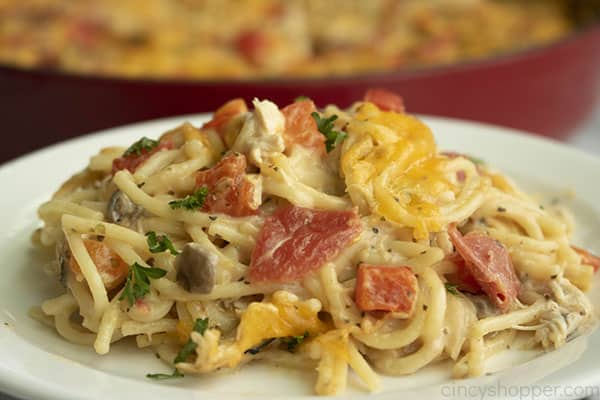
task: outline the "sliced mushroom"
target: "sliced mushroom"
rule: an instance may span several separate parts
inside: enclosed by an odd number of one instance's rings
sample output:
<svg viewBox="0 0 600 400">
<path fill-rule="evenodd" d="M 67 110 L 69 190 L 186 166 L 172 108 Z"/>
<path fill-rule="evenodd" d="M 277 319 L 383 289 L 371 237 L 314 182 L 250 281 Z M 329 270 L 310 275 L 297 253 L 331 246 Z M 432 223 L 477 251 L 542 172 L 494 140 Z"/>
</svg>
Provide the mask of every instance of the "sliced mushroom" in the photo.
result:
<svg viewBox="0 0 600 400">
<path fill-rule="evenodd" d="M 122 191 L 118 190 L 111 196 L 108 206 L 107 213 L 109 220 L 117 224 L 129 227 L 133 229 L 137 229 L 137 222 L 143 211 L 143 208 L 137 205 L 125 194 Z"/>
<path fill-rule="evenodd" d="M 198 243 L 188 243 L 177 257 L 175 264 L 177 271 L 177 281 L 187 290 L 193 293 L 207 294 L 211 292 L 215 284 L 215 271 L 218 261 L 218 257 L 204 246 Z"/>
</svg>

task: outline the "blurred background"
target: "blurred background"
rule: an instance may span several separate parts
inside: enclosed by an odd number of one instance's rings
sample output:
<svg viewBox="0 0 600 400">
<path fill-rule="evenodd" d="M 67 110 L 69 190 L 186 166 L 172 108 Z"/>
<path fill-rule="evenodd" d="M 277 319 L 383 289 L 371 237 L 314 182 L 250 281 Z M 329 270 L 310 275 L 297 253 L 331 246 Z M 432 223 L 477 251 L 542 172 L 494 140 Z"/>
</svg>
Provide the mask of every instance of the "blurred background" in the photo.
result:
<svg viewBox="0 0 600 400">
<path fill-rule="evenodd" d="M 360 99 L 368 87 L 383 87 L 403 95 L 408 111 L 489 122 L 586 145 L 600 128 L 600 24 L 600 0 L 231 0 L 0 0 L 0 115 L 4 132 L 14 139 L 0 147 L 0 162 L 60 140 L 121 124 L 172 115 L 212 111 L 232 97 L 269 98 L 283 106 L 299 95 L 310 96 L 320 107 L 332 102 L 344 106 Z"/>
</svg>

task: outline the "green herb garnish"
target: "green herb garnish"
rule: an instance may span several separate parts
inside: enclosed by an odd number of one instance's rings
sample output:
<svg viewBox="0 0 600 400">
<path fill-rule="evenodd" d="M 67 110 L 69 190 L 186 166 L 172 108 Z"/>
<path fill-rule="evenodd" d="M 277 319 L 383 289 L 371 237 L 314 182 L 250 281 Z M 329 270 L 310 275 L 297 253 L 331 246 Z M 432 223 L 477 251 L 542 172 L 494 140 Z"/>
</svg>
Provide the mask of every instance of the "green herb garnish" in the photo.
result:
<svg viewBox="0 0 600 400">
<path fill-rule="evenodd" d="M 285 345 L 287 351 L 293 352 L 310 334 L 306 332 L 302 335 L 296 336 L 292 336 L 279 338 L 281 344 Z M 256 355 L 266 347 L 278 339 L 276 338 L 270 338 L 265 340 L 258 345 L 250 348 L 244 351 L 245 355 L 246 354 Z"/>
<path fill-rule="evenodd" d="M 173 209 L 184 208 L 188 210 L 192 210 L 200 208 L 203 206 L 205 201 L 208 194 L 208 189 L 205 185 L 191 195 L 186 196 L 184 199 L 171 201 L 167 204 Z"/>
<path fill-rule="evenodd" d="M 307 96 L 302 95 L 297 97 L 294 100 L 294 102 L 304 101 L 305 100 L 309 100 L 311 99 Z"/>
<path fill-rule="evenodd" d="M 458 285 L 446 282 L 445 285 L 446 290 L 450 293 L 455 295 L 459 295 L 458 286 Z"/>
<path fill-rule="evenodd" d="M 148 374 L 147 373 L 146 378 L 157 380 L 164 380 L 184 377 L 184 373 L 183 375 L 179 370 L 175 369 L 172 374 L 156 373 L 152 374 Z"/>
<path fill-rule="evenodd" d="M 258 354 L 260 351 L 273 342 L 276 338 L 270 338 L 263 341 L 263 342 L 256 346 L 248 349 L 244 351 L 245 354 L 249 354 L 254 355 Z"/>
<path fill-rule="evenodd" d="M 143 137 L 137 141 L 133 144 L 124 152 L 123 156 L 127 156 L 133 154 L 137 155 L 141 155 L 143 151 L 150 151 L 159 145 L 159 142 L 155 140 Z"/>
<path fill-rule="evenodd" d="M 186 360 L 192 353 L 196 349 L 197 345 L 190 337 L 187 342 L 179 352 L 173 362 L 175 364 L 186 361 Z M 196 319 L 193 329 L 196 332 L 203 335 L 208 328 L 208 317 L 203 319 Z"/>
<path fill-rule="evenodd" d="M 311 115 L 316 122 L 318 130 L 325 136 L 326 140 L 325 144 L 327 152 L 331 151 L 345 139 L 347 135 L 345 132 L 337 131 L 334 130 L 334 122 L 338 117 L 337 115 L 333 115 L 327 118 L 321 118 L 317 112 L 312 112 Z"/>
<path fill-rule="evenodd" d="M 309 335 L 308 331 L 303 334 L 304 335 L 287 337 L 281 339 L 281 342 L 286 345 L 288 351 L 293 352 Z"/>
<path fill-rule="evenodd" d="M 158 236 L 154 231 L 146 232 L 147 242 L 148 246 L 151 253 L 158 253 L 163 252 L 168 250 L 172 255 L 178 255 L 180 252 L 175 249 L 171 241 L 166 235 L 162 235 Z"/>
<path fill-rule="evenodd" d="M 150 287 L 150 279 L 158 279 L 164 276 L 167 271 L 160 268 L 147 268 L 142 266 L 136 262 L 132 265 L 130 267 L 124 289 L 119 298 L 119 300 L 127 299 L 130 306 L 133 306 L 136 300 L 142 298 L 149 293 Z"/>
<path fill-rule="evenodd" d="M 176 357 L 174 361 L 175 365 L 177 363 L 184 362 L 187 358 L 196 349 L 197 345 L 197 344 L 190 339 L 189 339 L 179 352 Z"/>
</svg>

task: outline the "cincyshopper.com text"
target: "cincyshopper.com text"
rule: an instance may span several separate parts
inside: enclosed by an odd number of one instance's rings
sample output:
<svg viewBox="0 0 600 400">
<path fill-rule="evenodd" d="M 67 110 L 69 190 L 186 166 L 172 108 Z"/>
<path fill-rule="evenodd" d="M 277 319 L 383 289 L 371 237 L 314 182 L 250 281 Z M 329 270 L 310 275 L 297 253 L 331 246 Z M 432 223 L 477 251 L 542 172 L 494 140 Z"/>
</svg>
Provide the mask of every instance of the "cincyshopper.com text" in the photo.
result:
<svg viewBox="0 0 600 400">
<path fill-rule="evenodd" d="M 442 397 L 450 399 L 457 398 L 475 399 L 479 400 L 508 398 L 521 400 L 528 399 L 534 400 L 549 399 L 574 398 L 582 399 L 588 397 L 600 400 L 600 386 L 558 385 L 505 385 L 498 382 L 496 384 L 479 386 L 463 385 L 459 384 L 443 385 L 440 390 Z"/>
</svg>

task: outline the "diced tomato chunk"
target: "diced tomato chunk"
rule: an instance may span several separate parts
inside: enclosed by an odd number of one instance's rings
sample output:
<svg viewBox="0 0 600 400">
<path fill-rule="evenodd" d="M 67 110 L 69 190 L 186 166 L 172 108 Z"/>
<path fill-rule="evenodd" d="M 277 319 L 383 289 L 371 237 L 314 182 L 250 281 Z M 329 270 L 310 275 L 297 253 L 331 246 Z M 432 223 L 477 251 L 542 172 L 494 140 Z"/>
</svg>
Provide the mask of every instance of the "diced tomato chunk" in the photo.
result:
<svg viewBox="0 0 600 400">
<path fill-rule="evenodd" d="M 396 94 L 388 90 L 379 88 L 372 88 L 367 90 L 364 97 L 364 101 L 370 102 L 374 104 L 379 108 L 384 111 L 392 111 L 400 113 L 404 113 L 405 111 L 404 103 L 402 98 Z"/>
<path fill-rule="evenodd" d="M 474 231 L 464 236 L 458 231 L 455 224 L 450 224 L 448 232 L 458 254 L 464 259 L 466 268 L 495 305 L 502 311 L 506 312 L 517 297 L 520 289 L 520 282 L 517 276 L 509 253 L 501 243 L 483 233 Z"/>
<path fill-rule="evenodd" d="M 267 56 L 266 51 L 269 44 L 269 40 L 267 35 L 259 30 L 251 30 L 240 33 L 235 40 L 235 46 L 240 54 L 250 63 L 255 65 L 259 65 L 263 64 L 265 60 L 263 58 Z"/>
<path fill-rule="evenodd" d="M 225 129 L 230 121 L 237 116 L 247 112 L 248 110 L 246 103 L 242 98 L 237 98 L 229 101 L 216 110 L 212 119 L 204 124 L 201 128 L 214 128 L 224 140 Z"/>
<path fill-rule="evenodd" d="M 113 160 L 112 169 L 112 173 L 113 175 L 120 170 L 126 169 L 133 173 L 136 171 L 139 166 L 153 155 L 159 151 L 164 150 L 174 149 L 174 145 L 170 141 L 164 140 L 166 141 L 161 140 L 157 146 L 151 150 L 142 149 L 139 155 L 134 153 L 119 157 Z"/>
<path fill-rule="evenodd" d="M 88 50 L 93 49 L 106 37 L 109 31 L 108 27 L 103 23 L 101 21 L 88 18 L 77 18 L 73 20 L 67 28 L 67 36 L 70 41 L 80 47 Z"/>
<path fill-rule="evenodd" d="M 309 148 L 313 148 L 323 155 L 325 152 L 325 136 L 318 131 L 316 122 L 310 113 L 317 111 L 314 101 L 306 99 L 297 101 L 285 107 L 281 110 L 285 118 L 285 131 L 283 135 L 286 147 L 289 148 L 296 144 Z"/>
<path fill-rule="evenodd" d="M 196 189 L 205 186 L 209 191 L 202 209 L 204 211 L 227 214 L 236 217 L 253 215 L 257 213 L 256 209 L 258 205 L 254 205 L 254 185 L 244 177 L 247 164 L 245 156 L 238 153 L 230 153 L 224 157 L 214 166 L 210 169 L 198 172 L 196 178 Z"/>
<path fill-rule="evenodd" d="M 258 237 L 256 245 L 252 253 L 248 278 L 254 282 L 290 282 L 302 279 L 306 274 L 319 268 L 336 257 L 342 250 L 353 242 L 359 235 L 361 231 L 361 223 L 356 210 L 340 211 L 317 210 L 290 205 L 278 208 L 273 214 L 266 218 L 264 225 Z"/>
<path fill-rule="evenodd" d="M 584 249 L 575 246 L 571 246 L 582 258 L 582 262 L 583 264 L 592 266 L 594 270 L 594 272 L 598 271 L 599 268 L 600 270 L 600 257 L 596 256 L 592 254 L 588 251 Z"/>
<path fill-rule="evenodd" d="M 101 277 L 104 284 L 107 290 L 111 290 L 120 286 L 126 278 L 129 270 L 129 266 L 115 252 L 102 242 L 95 240 L 84 239 L 84 244 Z M 69 266 L 71 270 L 75 275 L 77 280 L 83 280 L 83 276 L 79 264 L 71 254 L 69 261 Z"/>
<path fill-rule="evenodd" d="M 418 287 L 416 276 L 409 267 L 403 266 L 385 266 L 361 264 L 358 269 L 355 293 L 355 301 L 359 309 L 363 311 L 391 311 L 403 314 L 409 316 L 412 312 L 416 303 Z"/>
</svg>

